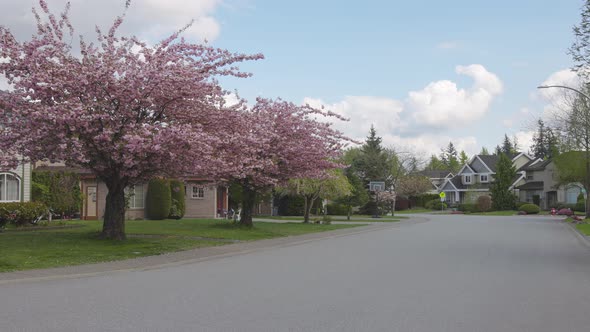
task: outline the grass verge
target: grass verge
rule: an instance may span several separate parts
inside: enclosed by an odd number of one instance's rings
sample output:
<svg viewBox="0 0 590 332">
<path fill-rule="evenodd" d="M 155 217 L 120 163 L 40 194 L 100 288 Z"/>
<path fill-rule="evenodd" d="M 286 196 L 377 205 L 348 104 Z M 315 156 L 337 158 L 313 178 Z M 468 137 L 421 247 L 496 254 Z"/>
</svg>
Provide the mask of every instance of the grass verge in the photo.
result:
<svg viewBox="0 0 590 332">
<path fill-rule="evenodd" d="M 226 221 L 212 220 L 182 219 L 184 220 L 142 221 L 126 221 L 126 232 L 129 237 L 127 241 L 118 241 L 102 240 L 98 236 L 103 223 L 96 221 L 68 221 L 67 226 L 80 226 L 72 228 L 52 228 L 48 227 L 28 228 L 26 230 L 8 229 L 0 235 L 0 272 L 56 267 L 94 263 L 161 254 L 171 252 L 227 244 L 226 240 L 248 241 L 318 232 L 353 227 L 358 225 L 327 225 L 292 223 L 281 224 L 277 223 L 255 222 L 253 228 L 244 228 Z M 140 234 L 151 237 L 133 237 Z"/>
<path fill-rule="evenodd" d="M 372 218 L 372 216 L 364 215 L 351 215 L 351 220 L 347 220 L 347 216 L 330 216 L 332 221 L 343 222 L 348 222 L 346 221 L 355 222 L 397 222 L 401 219 L 407 219 L 410 217 L 404 216 L 382 216 L 379 218 Z M 301 222 L 303 221 L 303 216 L 259 216 L 254 219 L 273 220 L 281 220 Z M 322 217 L 312 216 L 314 217 L 310 217 L 310 221 L 312 224 L 314 219 L 322 220 Z"/>
</svg>

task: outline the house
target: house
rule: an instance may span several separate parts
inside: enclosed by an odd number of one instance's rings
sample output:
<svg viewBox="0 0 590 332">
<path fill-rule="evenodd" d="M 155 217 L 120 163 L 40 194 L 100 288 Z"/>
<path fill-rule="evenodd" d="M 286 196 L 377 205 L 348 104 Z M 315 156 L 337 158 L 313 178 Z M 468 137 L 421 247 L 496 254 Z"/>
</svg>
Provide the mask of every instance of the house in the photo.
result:
<svg viewBox="0 0 590 332">
<path fill-rule="evenodd" d="M 524 166 L 523 169 L 526 173 L 524 183 L 518 186 L 519 194 L 519 200 L 523 202 L 533 202 L 533 197 L 538 195 L 540 200 L 539 204 L 542 209 L 549 209 L 556 206 L 560 203 L 573 204 L 577 202 L 578 195 L 583 192 L 583 188 L 581 184 L 577 183 L 573 183 L 566 185 L 560 185 L 558 182 L 558 172 L 554 163 L 552 160 L 547 160 L 537 159 Z"/>
<path fill-rule="evenodd" d="M 450 204 L 471 203 L 475 203 L 478 197 L 484 195 L 490 195 L 490 189 L 496 173 L 496 166 L 499 160 L 499 156 L 493 155 L 475 155 L 468 163 L 464 165 L 456 175 L 450 178 L 446 179 L 439 189 L 440 192 L 445 192 L 446 195 L 445 200 Z M 525 183 L 525 173 L 523 169 L 526 165 L 530 164 L 534 158 L 524 153 L 520 153 L 512 156 L 512 163 L 517 170 L 517 175 L 513 180 L 510 188 L 518 195 L 518 191 L 517 186 Z"/>
<path fill-rule="evenodd" d="M 15 168 L 6 170 L 0 170 L 0 202 L 25 202 L 31 200 L 31 163 L 22 163 Z"/>
<path fill-rule="evenodd" d="M 442 185 L 444 184 L 446 180 L 451 178 L 455 175 L 451 171 L 441 170 L 424 170 L 416 173 L 416 174 L 428 177 L 433 187 L 426 193 L 431 194 L 438 194 Z"/>
<path fill-rule="evenodd" d="M 217 184 L 202 178 L 194 177 L 189 177 L 184 180 L 185 184 L 185 218 L 219 218 L 224 217 L 228 209 L 228 190 L 226 186 Z M 41 163 L 35 169 L 42 171 L 67 171 L 79 173 L 80 179 L 80 187 L 83 198 L 83 206 L 80 214 L 80 218 L 86 220 L 103 219 L 106 203 L 106 196 L 108 192 L 106 184 L 89 171 L 84 169 L 67 167 L 62 164 L 53 164 Z M 146 198 L 148 187 L 148 183 L 140 183 L 126 189 L 129 199 L 129 206 L 125 214 L 126 219 L 145 219 Z"/>
</svg>

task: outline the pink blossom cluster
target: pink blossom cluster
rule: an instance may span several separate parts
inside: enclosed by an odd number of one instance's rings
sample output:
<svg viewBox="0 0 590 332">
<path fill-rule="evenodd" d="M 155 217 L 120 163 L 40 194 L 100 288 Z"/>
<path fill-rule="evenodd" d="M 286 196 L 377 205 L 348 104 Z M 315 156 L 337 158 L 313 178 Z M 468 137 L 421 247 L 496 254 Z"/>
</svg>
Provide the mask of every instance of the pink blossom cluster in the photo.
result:
<svg viewBox="0 0 590 332">
<path fill-rule="evenodd" d="M 0 73 L 6 76 L 14 90 L 0 94 L 0 149 L 4 166 L 13 165 L 25 158 L 30 161 L 46 159 L 88 169 L 105 181 L 117 181 L 125 185 L 140 182 L 155 176 L 201 175 L 216 178 L 247 180 L 254 187 L 272 186 L 292 178 L 321 176 L 325 170 L 339 166 L 333 160 L 348 139 L 325 122 L 316 121 L 317 117 L 340 118 L 333 113 L 280 100 L 259 99 L 253 107 L 247 108 L 243 99 L 237 106 L 227 107 L 223 99 L 228 93 L 216 79 L 223 76 L 246 77 L 250 75 L 239 70 L 235 64 L 246 61 L 263 59 L 261 54 L 248 55 L 188 42 L 180 37 L 182 29 L 152 47 L 133 37 L 118 37 L 117 31 L 124 18 L 119 16 L 106 33 L 97 27 L 97 43 L 87 42 L 80 36 L 80 55 L 75 55 L 70 44 L 74 32 L 68 18 L 69 4 L 59 18 L 51 13 L 45 1 L 39 0 L 42 16 L 35 11 L 38 32 L 30 41 L 18 42 L 7 27 L 0 26 L 0 60 Z"/>
</svg>

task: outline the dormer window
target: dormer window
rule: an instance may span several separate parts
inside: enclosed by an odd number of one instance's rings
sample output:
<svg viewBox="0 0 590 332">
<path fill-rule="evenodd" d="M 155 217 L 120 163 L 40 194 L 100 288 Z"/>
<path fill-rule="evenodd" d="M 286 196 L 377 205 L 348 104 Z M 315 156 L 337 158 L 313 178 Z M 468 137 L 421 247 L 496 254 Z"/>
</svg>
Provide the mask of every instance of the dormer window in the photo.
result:
<svg viewBox="0 0 590 332">
<path fill-rule="evenodd" d="M 488 175 L 480 175 L 480 181 L 481 183 L 485 183 L 489 182 L 488 177 Z"/>
<path fill-rule="evenodd" d="M 470 184 L 471 182 L 471 175 L 465 175 L 464 178 L 464 183 L 466 184 Z"/>
</svg>

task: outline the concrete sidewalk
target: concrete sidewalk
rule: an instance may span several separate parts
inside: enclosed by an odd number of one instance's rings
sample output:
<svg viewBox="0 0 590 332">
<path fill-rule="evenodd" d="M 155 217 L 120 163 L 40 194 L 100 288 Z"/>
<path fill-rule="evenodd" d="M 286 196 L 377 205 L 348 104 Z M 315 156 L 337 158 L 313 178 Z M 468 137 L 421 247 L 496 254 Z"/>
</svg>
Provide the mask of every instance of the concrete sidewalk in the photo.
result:
<svg viewBox="0 0 590 332">
<path fill-rule="evenodd" d="M 164 268 L 170 266 L 189 264 L 219 258 L 244 254 L 260 250 L 268 250 L 273 248 L 291 246 L 322 239 L 353 235 L 395 227 L 403 227 L 418 222 L 424 222 L 428 219 L 416 217 L 398 222 L 384 222 L 369 224 L 362 226 L 331 231 L 303 234 L 305 235 L 282 237 L 255 241 L 243 242 L 219 246 L 200 248 L 184 251 L 168 253 L 160 255 L 142 257 L 124 260 L 82 265 L 78 265 L 54 268 L 0 273 L 0 284 L 70 278 L 77 278 L 88 277 L 107 273 L 155 269 Z"/>
</svg>

